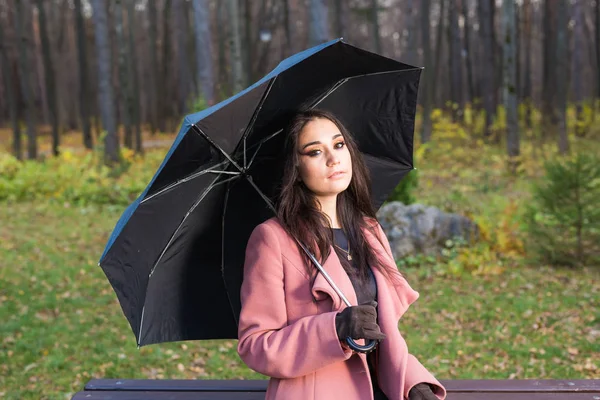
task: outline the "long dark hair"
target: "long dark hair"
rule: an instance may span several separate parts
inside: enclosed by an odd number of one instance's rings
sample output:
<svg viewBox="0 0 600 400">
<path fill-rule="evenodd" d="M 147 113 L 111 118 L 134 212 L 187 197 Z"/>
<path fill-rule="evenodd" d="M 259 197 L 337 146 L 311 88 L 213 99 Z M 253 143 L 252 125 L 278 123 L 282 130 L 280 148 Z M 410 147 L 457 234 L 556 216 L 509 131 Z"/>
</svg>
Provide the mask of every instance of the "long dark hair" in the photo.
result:
<svg viewBox="0 0 600 400">
<path fill-rule="evenodd" d="M 392 276 L 385 265 L 381 264 L 364 236 L 363 228 L 367 228 L 377 237 L 375 225 L 378 221 L 371 201 L 370 192 L 371 187 L 368 169 L 355 141 L 339 119 L 329 112 L 316 109 L 312 109 L 297 112 L 283 132 L 286 136 L 284 170 L 277 207 L 277 217 L 287 231 L 294 237 L 298 238 L 318 260 L 322 264 L 330 256 L 330 247 L 334 242 L 329 219 L 319 208 L 315 195 L 300 179 L 298 170 L 299 158 L 297 150 L 299 135 L 308 122 L 321 118 L 327 119 L 334 123 L 342 134 L 351 157 L 352 167 L 352 177 L 348 188 L 337 196 L 337 213 L 340 224 L 348 240 L 350 250 L 358 268 L 357 272 L 351 266 L 344 253 L 335 246 L 333 246 L 345 270 L 366 281 L 369 266 L 377 267 L 388 279 Z M 308 275 L 312 277 L 316 277 L 316 268 L 306 253 L 299 247 L 300 252 L 304 257 Z"/>
</svg>

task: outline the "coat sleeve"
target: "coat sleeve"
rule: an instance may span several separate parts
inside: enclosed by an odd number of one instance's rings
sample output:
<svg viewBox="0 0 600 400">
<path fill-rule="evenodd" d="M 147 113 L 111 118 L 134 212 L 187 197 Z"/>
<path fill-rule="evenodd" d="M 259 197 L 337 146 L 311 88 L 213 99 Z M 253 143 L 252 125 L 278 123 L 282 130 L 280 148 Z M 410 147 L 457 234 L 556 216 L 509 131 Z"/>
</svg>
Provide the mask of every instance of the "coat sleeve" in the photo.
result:
<svg viewBox="0 0 600 400">
<path fill-rule="evenodd" d="M 441 384 L 418 360 L 414 355 L 408 353 L 408 360 L 405 378 L 405 391 L 404 395 L 406 399 L 408 399 L 408 395 L 411 389 L 416 385 L 420 383 L 428 383 L 437 397 L 442 400 L 446 399 L 446 389 Z"/>
<path fill-rule="evenodd" d="M 242 286 L 240 296 L 242 306 L 238 326 L 238 353 L 247 366 L 264 375 L 277 378 L 291 378 L 303 376 L 330 364 L 348 359 L 352 354 L 351 350 L 343 348 L 337 336 L 335 325 L 335 311 L 303 317 L 289 325 L 287 316 L 284 281 L 283 259 L 277 235 L 271 227 L 264 223 L 257 226 L 252 233 L 247 245 Z"/>
<path fill-rule="evenodd" d="M 441 384 L 418 360 L 415 356 L 409 353 L 405 379 L 405 391 L 404 395 L 407 400 L 408 398 L 408 394 L 413 387 L 419 383 L 428 383 L 432 388 L 432 390 L 437 397 L 442 400 L 446 398 L 446 390 Z M 389 242 L 381 225 L 377 224 L 377 230 L 383 244 L 387 253 L 393 258 L 393 254 Z"/>
</svg>

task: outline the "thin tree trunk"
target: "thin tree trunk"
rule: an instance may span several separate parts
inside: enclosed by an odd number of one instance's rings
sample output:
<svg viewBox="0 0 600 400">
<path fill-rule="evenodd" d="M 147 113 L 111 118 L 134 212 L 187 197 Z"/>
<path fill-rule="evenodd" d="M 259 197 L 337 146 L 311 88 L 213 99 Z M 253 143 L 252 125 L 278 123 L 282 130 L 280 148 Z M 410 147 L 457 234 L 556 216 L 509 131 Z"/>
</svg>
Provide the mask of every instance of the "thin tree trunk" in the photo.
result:
<svg viewBox="0 0 600 400">
<path fill-rule="evenodd" d="M 199 84 L 198 93 L 203 96 L 208 105 L 214 104 L 213 76 L 212 61 L 212 44 L 209 13 L 208 6 L 205 0 L 193 0 L 194 12 L 194 20 L 196 39 L 196 48 L 198 80 Z"/>
<path fill-rule="evenodd" d="M 83 142 L 85 149 L 93 149 L 93 142 L 91 130 L 89 95 L 90 97 L 87 62 L 86 41 L 86 35 L 81 0 L 74 0 L 75 10 L 76 30 L 79 71 L 79 105 L 81 122 L 83 134 Z"/>
<path fill-rule="evenodd" d="M 42 0 L 36 0 L 38 12 L 39 32 L 41 42 L 45 81 L 46 87 L 46 95 L 50 116 L 50 120 L 52 128 L 52 152 L 56 157 L 59 153 L 60 140 L 58 124 L 57 99 L 54 70 L 52 60 L 50 53 L 50 45 L 48 36 L 48 32 L 46 24 L 46 17 L 43 2 Z"/>
<path fill-rule="evenodd" d="M 378 0 L 371 0 L 371 34 L 374 52 L 381 55 L 381 43 L 379 23 L 378 10 Z"/>
<path fill-rule="evenodd" d="M 121 112 L 124 128 L 124 146 L 133 150 L 133 143 L 131 103 L 132 86 L 131 78 L 128 73 L 128 65 L 129 65 L 127 41 L 123 29 L 123 9 L 121 0 L 115 0 L 114 5 L 114 18 L 116 38 L 118 49 L 118 71 L 119 85 L 117 86 L 120 93 L 121 103 Z"/>
<path fill-rule="evenodd" d="M 442 47 L 443 33 L 445 29 L 445 24 L 446 2 L 449 0 L 440 0 L 440 10 L 437 31 L 436 35 L 435 60 L 435 69 L 433 79 L 433 91 L 438 87 L 439 78 L 441 69 L 442 61 Z M 435 94 L 434 97 L 435 100 Z"/>
<path fill-rule="evenodd" d="M 218 91 L 220 95 L 226 94 L 230 94 L 231 90 L 230 88 L 227 70 L 228 67 L 226 53 L 226 42 L 229 35 L 227 31 L 226 15 L 227 13 L 225 1 L 219 1 L 217 5 L 217 22 L 218 58 L 219 72 L 218 85 L 219 89 Z"/>
<path fill-rule="evenodd" d="M 583 4 L 582 0 L 576 0 L 573 4 L 573 18 L 574 22 L 573 41 L 573 72 L 571 75 L 573 78 L 573 84 L 572 84 L 576 113 L 575 135 L 582 138 L 585 134 L 585 130 L 583 112 L 583 106 L 585 99 L 584 90 L 583 76 L 585 68 L 584 65 L 584 54 L 585 40 L 584 23 Z"/>
<path fill-rule="evenodd" d="M 596 45 L 596 99 L 600 100 L 600 1 L 597 0 L 595 3 L 595 27 L 596 41 L 595 39 Z M 600 101 L 597 102 L 600 107 Z"/>
<path fill-rule="evenodd" d="M 134 131 L 135 145 L 135 152 L 138 154 L 143 154 L 143 147 L 141 130 L 139 85 L 137 59 L 135 41 L 135 2 L 129 0 L 126 4 L 128 28 L 128 52 L 130 56 L 129 68 L 127 69 L 128 76 L 131 82 L 129 85 L 129 103 L 131 119 Z"/>
<path fill-rule="evenodd" d="M 523 6 L 524 20 L 523 40 L 525 41 L 525 60 L 524 83 L 524 91 L 523 96 L 526 107 L 525 116 L 525 122 L 528 129 L 532 129 L 532 107 L 533 109 L 532 82 L 531 74 L 532 68 L 532 26 L 533 22 L 532 13 L 533 12 L 532 7 L 531 0 L 524 0 Z"/>
<path fill-rule="evenodd" d="M 558 138 L 558 146 L 560 154 L 567 154 L 569 151 L 569 146 L 566 123 L 567 83 L 568 46 L 567 39 L 568 10 L 566 0 L 556 0 L 557 6 L 557 13 L 556 58 L 558 61 L 556 71 L 558 78 L 556 82 L 557 87 L 555 101 L 556 112 L 554 114 L 557 118 Z"/>
<path fill-rule="evenodd" d="M 167 121 L 170 116 L 169 98 L 170 99 L 173 92 L 170 88 L 167 81 L 168 74 L 170 73 L 169 64 L 171 55 L 170 46 L 170 40 L 171 0 L 166 0 L 165 3 L 163 13 L 163 32 L 162 49 L 161 72 L 159 78 L 159 82 L 160 94 L 157 99 L 158 114 L 159 116 L 158 122 L 159 130 L 163 133 L 167 131 Z"/>
<path fill-rule="evenodd" d="M 516 48 L 516 13 L 514 0 L 503 0 L 503 26 L 504 34 L 503 39 L 504 49 L 503 54 L 504 58 L 503 67 L 504 74 L 503 91 L 504 103 L 506 111 L 507 143 L 507 150 L 509 161 L 509 170 L 515 174 L 518 163 L 516 160 L 520 153 L 517 99 L 516 72 L 516 63 L 517 59 Z"/>
<path fill-rule="evenodd" d="M 250 0 L 243 0 L 243 20 L 243 28 L 239 28 L 245 32 L 242 38 L 243 44 L 242 48 L 243 64 L 245 66 L 244 75 L 244 85 L 248 86 L 253 79 L 253 70 L 252 66 L 255 55 L 254 43 L 252 39 L 253 36 L 252 31 L 253 24 L 252 17 L 252 5 Z M 265 0 L 262 0 L 262 7 L 265 7 Z"/>
<path fill-rule="evenodd" d="M 18 119 L 18 97 L 17 80 L 15 76 L 15 70 L 8 55 L 7 45 L 5 39 L 2 25 L 0 25 L 0 70 L 2 73 L 7 102 L 8 100 L 9 113 L 13 131 L 13 154 L 18 160 L 22 160 L 22 151 L 20 125 Z"/>
<path fill-rule="evenodd" d="M 309 0 L 309 46 L 312 47 L 327 41 L 329 38 L 327 16 L 327 8 L 325 0 Z"/>
<path fill-rule="evenodd" d="M 473 105 L 476 97 L 475 90 L 473 67 L 472 65 L 473 55 L 471 52 L 470 39 L 471 34 L 470 31 L 470 24 L 468 12 L 468 7 L 467 0 L 462 0 L 462 11 L 464 22 L 464 46 L 466 53 L 466 59 L 465 59 L 467 71 L 468 97 L 468 101 Z"/>
<path fill-rule="evenodd" d="M 334 0 L 334 12 L 335 32 L 335 36 L 338 38 L 342 38 L 346 36 L 347 30 L 347 11 L 346 13 L 347 4 L 345 0 Z M 287 4 L 289 0 L 285 0 Z"/>
<path fill-rule="evenodd" d="M 431 118 L 433 90 L 433 69 L 432 54 L 430 38 L 430 0 L 421 0 L 421 8 L 420 12 L 421 22 L 421 30 L 424 61 L 424 71 L 423 69 L 424 78 L 421 82 L 420 89 L 423 94 L 423 116 L 421 130 L 421 142 L 426 143 L 431 139 L 432 129 L 432 122 Z"/>
<path fill-rule="evenodd" d="M 484 136 L 489 139 L 492 133 L 491 130 L 492 122 L 495 115 L 495 86 L 494 82 L 495 74 L 494 50 L 495 46 L 493 32 L 493 13 L 492 15 L 493 0 L 479 0 L 478 7 L 482 40 L 482 69 L 485 73 L 481 73 L 483 96 L 483 104 L 485 112 L 485 121 Z"/>
<path fill-rule="evenodd" d="M 241 41 L 239 21 L 239 13 L 237 0 L 227 0 L 228 10 L 228 14 L 230 25 L 230 47 L 231 57 L 232 85 L 234 93 L 237 93 L 242 90 L 244 85 L 243 76 L 243 64 L 241 50 Z"/>
<path fill-rule="evenodd" d="M 193 87 L 188 56 L 187 39 L 188 25 L 186 22 L 187 18 L 185 8 L 185 0 L 174 0 L 174 28 L 177 45 L 177 62 L 178 70 L 177 74 L 178 86 L 178 113 L 187 113 L 188 103 Z"/>
<path fill-rule="evenodd" d="M 104 139 L 105 153 L 105 163 L 109 165 L 113 165 L 120 162 L 120 156 L 118 135 L 115 120 L 114 97 L 111 79 L 111 55 L 109 39 L 106 4 L 103 0 L 92 0 L 93 14 L 95 29 L 95 36 L 98 70 L 98 84 L 99 104 L 101 109 L 103 129 L 107 132 Z"/>
<path fill-rule="evenodd" d="M 453 105 L 453 112 L 452 114 L 455 121 L 461 121 L 464 109 L 462 72 L 461 42 L 458 21 L 458 9 L 457 0 L 450 0 L 449 7 L 449 34 L 450 50 L 449 54 L 451 79 L 450 83 L 451 91 L 451 98 Z"/>
<path fill-rule="evenodd" d="M 157 86 L 159 82 L 158 75 L 158 69 L 157 34 L 157 29 L 158 23 L 157 21 L 156 0 L 148 0 L 149 34 L 150 66 L 150 79 L 154 84 L 147 88 L 150 98 L 150 124 L 151 133 L 154 137 L 158 128 L 158 120 L 159 116 L 158 111 L 158 99 Z"/>
<path fill-rule="evenodd" d="M 35 104 L 33 96 L 33 92 L 30 84 L 31 80 L 30 75 L 30 64 L 27 58 L 27 50 L 30 46 L 29 39 L 25 36 L 25 32 L 32 32 L 31 26 L 25 26 L 26 17 L 23 10 L 31 10 L 23 4 L 23 1 L 16 1 L 16 34 L 19 41 L 18 49 L 19 54 L 20 83 L 25 109 L 25 115 L 27 126 L 28 148 L 28 159 L 37 159 L 37 136 L 36 127 Z"/>
<path fill-rule="evenodd" d="M 561 0 L 544 0 L 545 9 L 544 14 L 543 80 L 542 109 L 542 135 L 551 137 L 555 135 L 559 117 L 555 113 L 556 109 L 557 95 L 558 86 L 557 79 L 564 80 L 564 76 L 557 75 L 557 65 L 560 61 L 557 57 L 557 35 L 556 31 L 557 19 L 557 12 L 556 7 Z"/>
<path fill-rule="evenodd" d="M 404 23 L 406 30 L 406 35 L 405 48 L 403 60 L 409 64 L 415 65 L 419 64 L 418 50 L 419 44 L 419 40 L 417 20 L 415 0 L 406 0 L 406 3 L 404 19 Z"/>
</svg>

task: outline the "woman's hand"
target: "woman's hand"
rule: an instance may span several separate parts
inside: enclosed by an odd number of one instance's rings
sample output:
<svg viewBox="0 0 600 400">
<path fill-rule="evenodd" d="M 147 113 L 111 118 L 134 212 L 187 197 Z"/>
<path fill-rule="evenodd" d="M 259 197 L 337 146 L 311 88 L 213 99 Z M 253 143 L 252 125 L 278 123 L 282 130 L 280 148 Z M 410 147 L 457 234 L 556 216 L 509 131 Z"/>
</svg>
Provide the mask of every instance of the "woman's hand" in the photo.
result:
<svg viewBox="0 0 600 400">
<path fill-rule="evenodd" d="M 366 304 L 355 306 L 345 308 L 342 312 L 337 314 L 335 321 L 336 329 L 339 339 L 343 340 L 349 337 L 356 339 L 379 340 L 383 340 L 386 336 L 380 329 L 377 323 L 377 314 L 376 309 L 377 303 L 373 301 Z"/>
<path fill-rule="evenodd" d="M 412 388 L 409 393 L 408 400 L 438 400 L 438 398 L 433 392 L 429 384 L 425 383 L 419 383 Z"/>
</svg>

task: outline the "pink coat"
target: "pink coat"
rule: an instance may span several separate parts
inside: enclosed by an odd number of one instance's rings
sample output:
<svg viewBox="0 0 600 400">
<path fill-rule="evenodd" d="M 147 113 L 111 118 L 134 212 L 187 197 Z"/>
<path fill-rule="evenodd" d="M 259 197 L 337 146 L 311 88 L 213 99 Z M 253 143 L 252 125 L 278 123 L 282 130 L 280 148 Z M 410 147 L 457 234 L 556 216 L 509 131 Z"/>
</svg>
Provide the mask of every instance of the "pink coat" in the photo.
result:
<svg viewBox="0 0 600 400">
<path fill-rule="evenodd" d="M 335 315 L 346 306 L 319 272 L 312 285 L 295 242 L 274 217 L 257 226 L 252 233 L 247 246 L 241 297 L 242 306 L 238 331 L 238 352 L 243 361 L 252 369 L 271 378 L 267 390 L 266 399 L 305 400 L 341 399 L 346 400 L 363 400 L 373 399 L 366 355 L 354 353 L 341 344 L 336 334 Z M 436 378 L 408 351 L 407 344 L 397 328 L 400 318 L 419 296 L 399 274 L 401 284 L 392 285 L 377 268 L 373 268 L 378 288 L 378 320 L 381 330 L 388 336 L 379 345 L 379 363 L 378 367 L 379 385 L 390 400 L 406 399 L 409 391 L 416 383 L 425 382 L 437 385 L 436 395 L 443 400 L 446 396 L 446 391 Z M 355 291 L 333 248 L 323 266 L 353 306 L 357 301 Z M 381 227 L 378 223 L 376 229 L 384 244 L 384 248 L 370 231 L 364 230 L 367 240 L 383 261 L 397 270 L 389 244 Z M 316 303 L 310 294 L 316 297 Z"/>
</svg>

